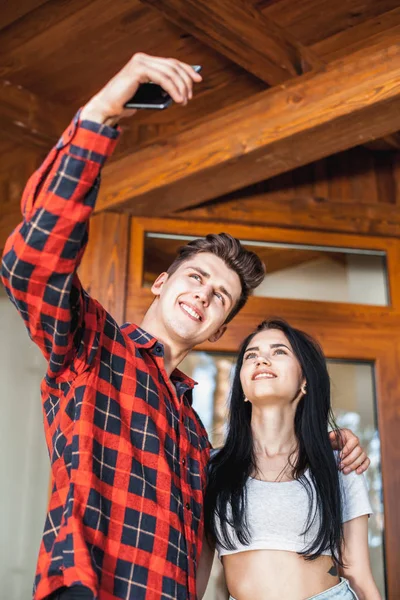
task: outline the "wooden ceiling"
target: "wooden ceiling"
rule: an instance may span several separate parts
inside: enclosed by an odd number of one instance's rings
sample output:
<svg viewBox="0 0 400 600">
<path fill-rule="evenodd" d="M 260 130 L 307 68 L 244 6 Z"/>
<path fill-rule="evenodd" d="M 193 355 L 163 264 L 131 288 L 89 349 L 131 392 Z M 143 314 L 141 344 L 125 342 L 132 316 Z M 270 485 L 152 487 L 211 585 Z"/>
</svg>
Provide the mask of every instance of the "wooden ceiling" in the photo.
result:
<svg viewBox="0 0 400 600">
<path fill-rule="evenodd" d="M 105 168 L 98 210 L 122 210 L 136 215 L 165 216 L 248 186 L 360 144 L 371 144 L 375 148 L 399 148 L 400 112 L 400 0 L 390 0 L 217 0 L 23 0 L 3 6 L 0 18 L 0 157 L 28 150 L 42 156 L 54 142 L 77 110 L 137 51 L 178 58 L 189 63 L 203 65 L 203 83 L 198 86 L 194 100 L 186 107 L 174 106 L 163 112 L 142 112 L 123 124 L 124 134 L 112 160 Z"/>
</svg>

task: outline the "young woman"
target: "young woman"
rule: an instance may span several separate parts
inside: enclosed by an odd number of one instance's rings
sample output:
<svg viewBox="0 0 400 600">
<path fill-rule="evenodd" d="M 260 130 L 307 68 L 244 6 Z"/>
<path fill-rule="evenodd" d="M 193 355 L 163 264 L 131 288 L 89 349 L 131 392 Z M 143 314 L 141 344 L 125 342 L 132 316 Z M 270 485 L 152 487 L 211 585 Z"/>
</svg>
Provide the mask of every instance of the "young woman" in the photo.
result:
<svg viewBox="0 0 400 600">
<path fill-rule="evenodd" d="M 364 476 L 353 473 L 345 475 L 338 469 L 340 458 L 332 449 L 328 433 L 329 426 L 335 430 L 331 409 L 330 384 L 325 358 L 317 343 L 304 333 L 279 320 L 264 321 L 244 342 L 239 353 L 231 395 L 228 435 L 224 446 L 211 457 L 205 504 L 205 520 L 209 539 L 215 542 L 223 564 L 227 584 L 232 600 L 302 600 L 311 598 L 321 600 L 380 600 L 380 595 L 372 576 L 368 553 L 367 530 L 368 516 L 371 512 Z"/>
</svg>

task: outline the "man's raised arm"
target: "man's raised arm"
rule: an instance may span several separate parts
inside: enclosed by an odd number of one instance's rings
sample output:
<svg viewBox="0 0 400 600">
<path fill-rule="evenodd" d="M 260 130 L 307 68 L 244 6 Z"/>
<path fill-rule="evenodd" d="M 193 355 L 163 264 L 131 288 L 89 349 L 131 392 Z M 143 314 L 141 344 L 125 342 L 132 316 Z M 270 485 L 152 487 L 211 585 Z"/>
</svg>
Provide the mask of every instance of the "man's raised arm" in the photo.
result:
<svg viewBox="0 0 400 600">
<path fill-rule="evenodd" d="M 114 149 L 119 133 L 113 126 L 123 117 L 132 115 L 137 111 L 124 109 L 124 103 L 132 97 L 141 83 L 152 81 L 159 84 L 178 102 L 184 104 L 192 97 L 192 83 L 202 79 L 190 66 L 175 60 L 136 54 L 77 115 L 37 172 L 30 178 L 22 198 L 23 221 L 7 240 L 2 261 L 2 280 L 11 299 L 24 319 L 30 335 L 40 348 L 48 361 L 48 377 L 57 377 L 73 362 L 78 371 L 87 366 L 96 347 L 97 333 L 104 319 L 104 310 L 83 291 L 76 272 L 87 242 L 88 222 L 94 208 L 99 186 L 101 167 Z"/>
</svg>

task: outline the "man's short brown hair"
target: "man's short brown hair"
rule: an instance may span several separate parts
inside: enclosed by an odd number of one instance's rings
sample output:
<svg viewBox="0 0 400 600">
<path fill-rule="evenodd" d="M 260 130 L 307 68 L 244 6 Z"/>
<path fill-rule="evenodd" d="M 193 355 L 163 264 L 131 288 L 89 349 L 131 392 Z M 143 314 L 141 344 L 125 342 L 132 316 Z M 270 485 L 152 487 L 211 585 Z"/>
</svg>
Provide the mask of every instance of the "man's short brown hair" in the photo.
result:
<svg viewBox="0 0 400 600">
<path fill-rule="evenodd" d="M 209 234 L 204 238 L 198 238 L 181 247 L 176 258 L 167 270 L 168 275 L 172 275 L 177 270 L 181 264 L 196 255 L 202 253 L 210 253 L 222 259 L 228 267 L 236 273 L 240 279 L 242 290 L 240 297 L 226 319 L 225 323 L 230 322 L 246 303 L 251 292 L 263 281 L 265 274 L 265 267 L 263 263 L 255 253 L 244 248 L 239 240 L 226 233 Z"/>
</svg>

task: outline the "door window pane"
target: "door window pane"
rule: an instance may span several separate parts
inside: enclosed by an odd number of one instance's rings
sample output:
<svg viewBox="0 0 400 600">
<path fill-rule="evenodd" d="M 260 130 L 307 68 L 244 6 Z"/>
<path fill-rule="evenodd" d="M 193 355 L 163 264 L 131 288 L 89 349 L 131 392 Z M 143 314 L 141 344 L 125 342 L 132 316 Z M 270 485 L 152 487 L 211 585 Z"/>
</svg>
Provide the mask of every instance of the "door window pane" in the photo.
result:
<svg viewBox="0 0 400 600">
<path fill-rule="evenodd" d="M 280 298 L 353 303 L 368 305 L 389 305 L 389 299 L 385 251 L 345 248 L 242 240 L 243 246 L 257 253 L 266 265 L 267 273 L 264 281 L 255 291 L 255 296 Z M 166 270 L 174 259 L 179 248 L 195 237 L 189 236 L 147 232 L 145 238 L 143 280 L 143 286 L 150 287 L 158 274 Z"/>
</svg>

